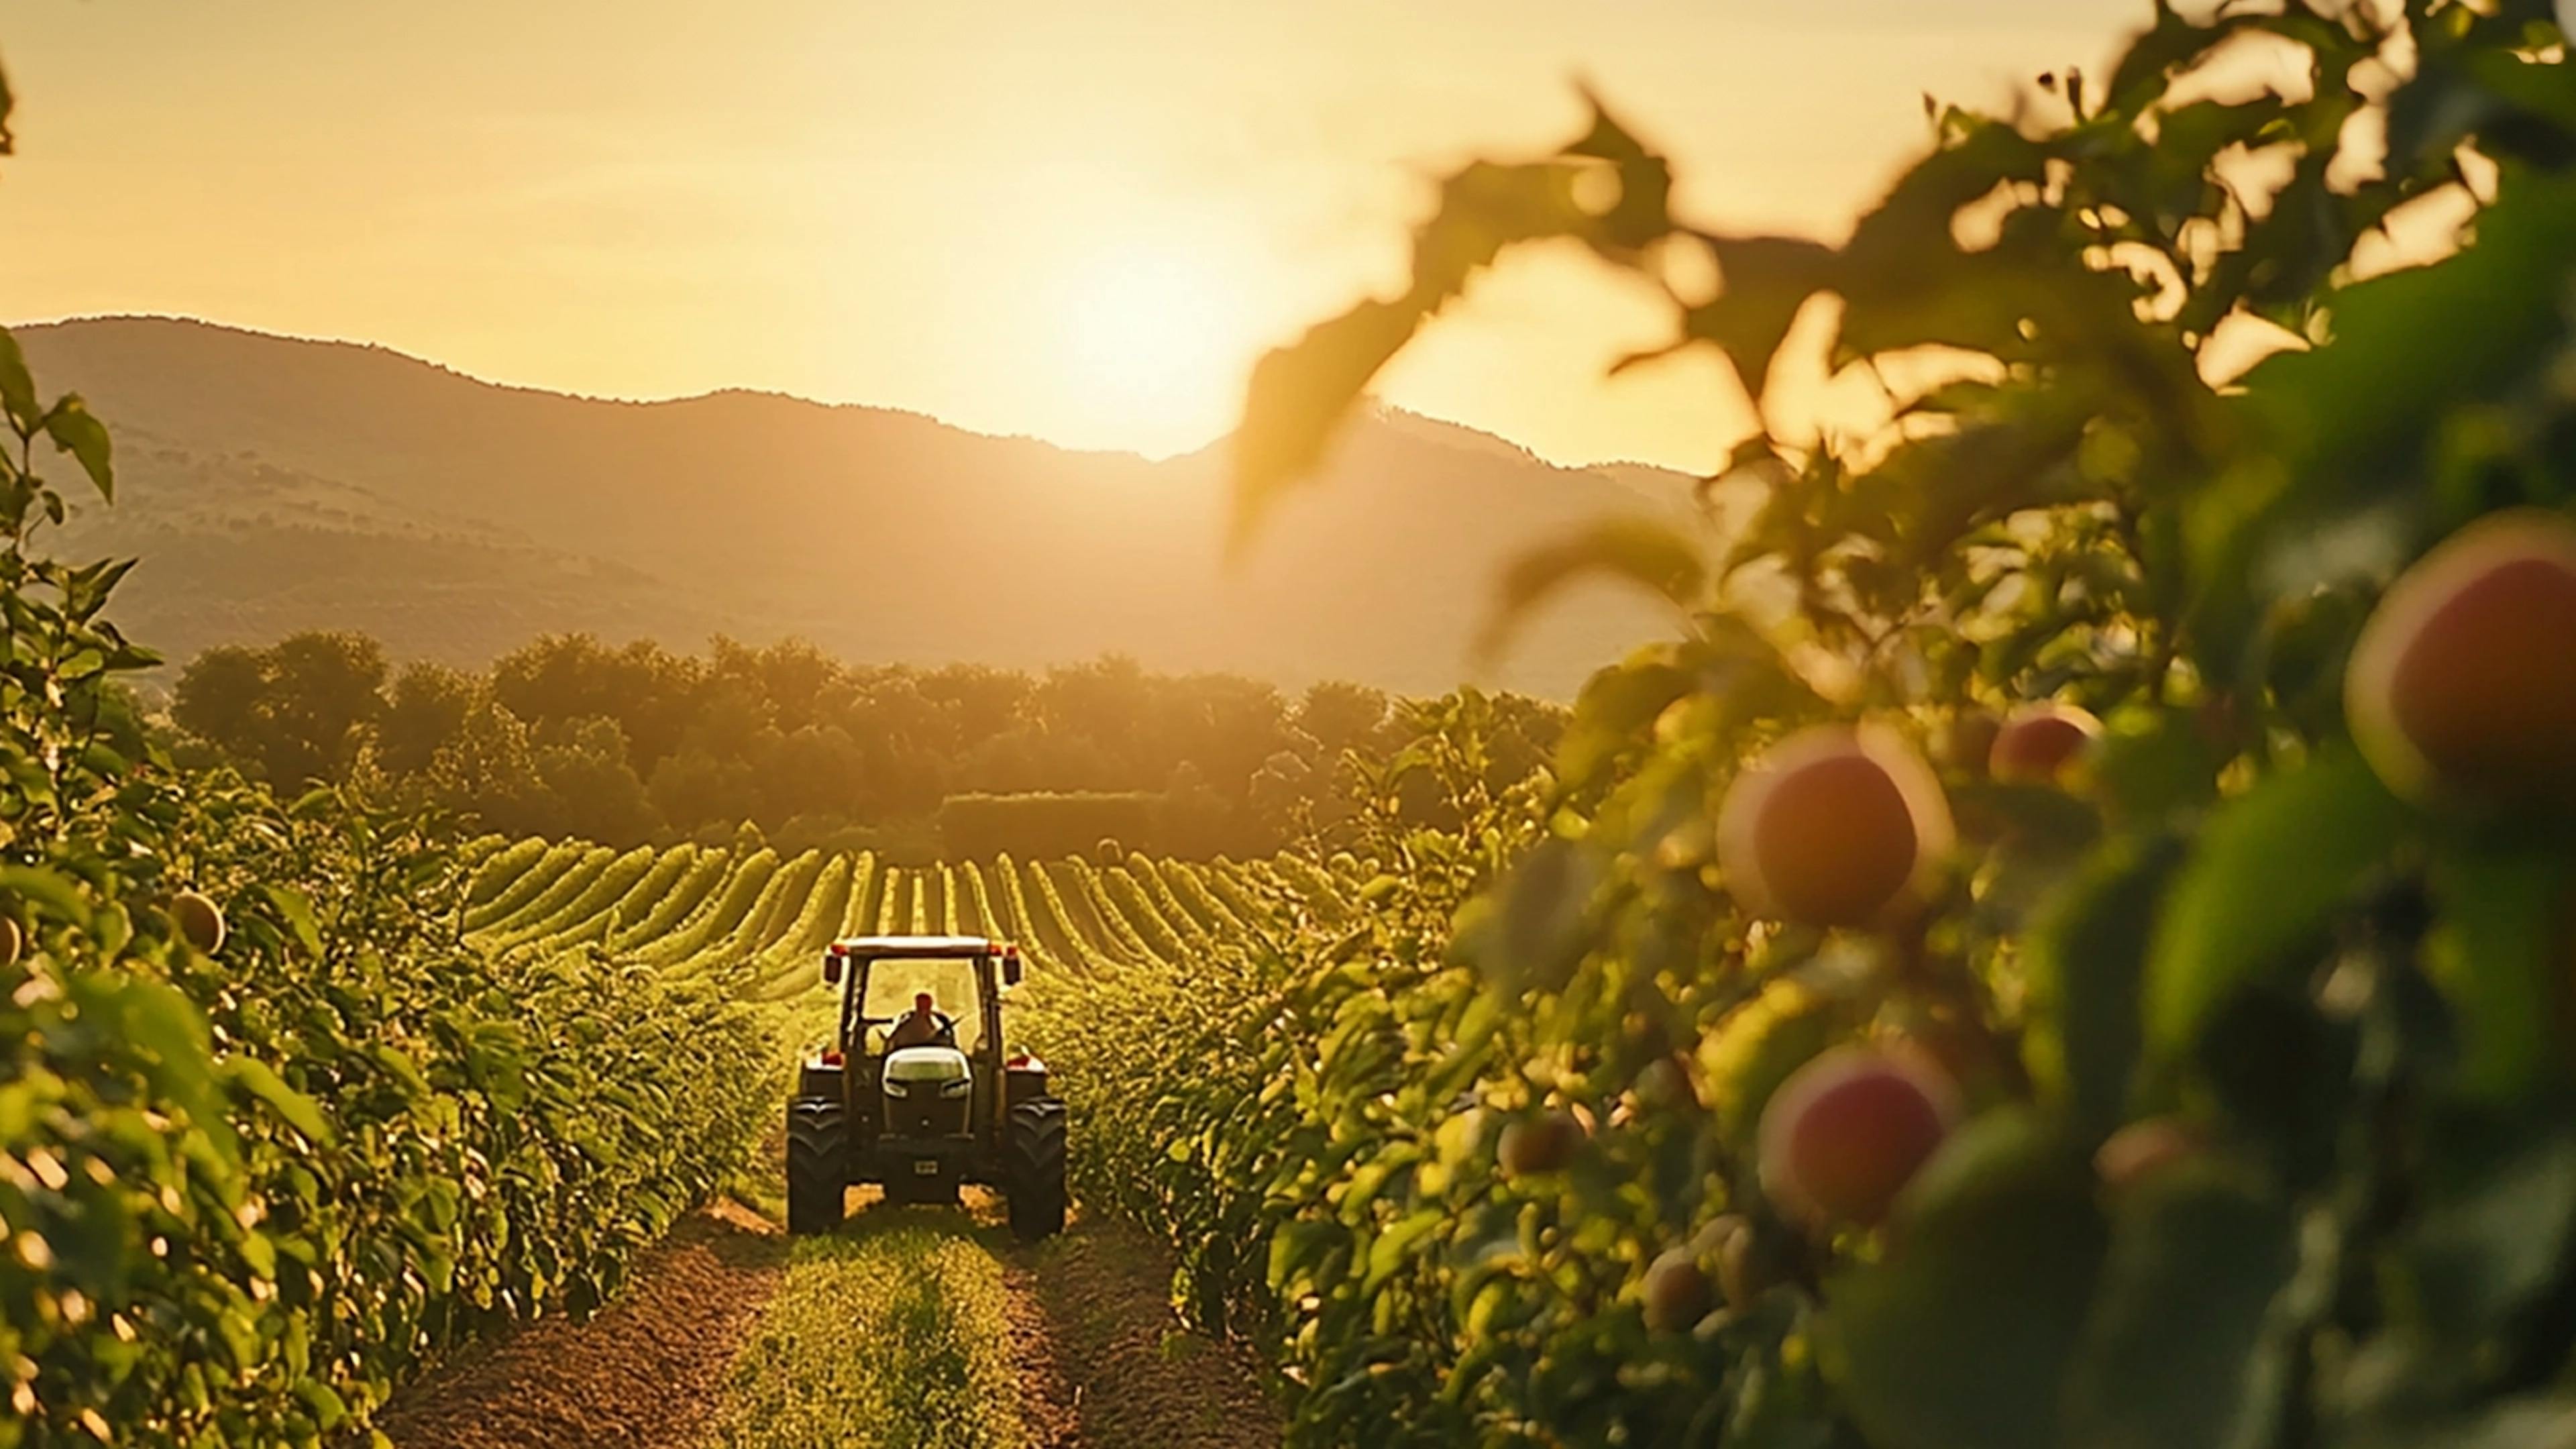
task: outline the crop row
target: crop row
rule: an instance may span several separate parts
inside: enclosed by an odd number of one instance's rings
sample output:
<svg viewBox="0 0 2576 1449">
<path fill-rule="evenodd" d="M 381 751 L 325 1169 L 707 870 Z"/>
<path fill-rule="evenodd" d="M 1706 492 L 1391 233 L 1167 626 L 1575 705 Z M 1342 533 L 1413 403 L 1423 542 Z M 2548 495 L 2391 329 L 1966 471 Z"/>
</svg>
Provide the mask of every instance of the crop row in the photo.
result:
<svg viewBox="0 0 2576 1449">
<path fill-rule="evenodd" d="M 1111 866 L 1080 858 L 894 865 L 868 852 L 781 855 L 767 847 L 686 845 L 620 852 L 579 842 L 487 842 L 466 896 L 462 923 L 471 940 L 489 950 L 518 958 L 596 949 L 688 976 L 738 975 L 755 998 L 783 1001 L 811 987 L 816 956 L 837 936 L 899 933 L 982 934 L 1015 940 L 1038 971 L 1087 976 L 1131 967 L 1181 967 L 1223 943 L 1244 939 L 1284 895 L 1339 903 L 1357 868 L 1346 861 L 1185 862 L 1133 856 Z"/>
</svg>

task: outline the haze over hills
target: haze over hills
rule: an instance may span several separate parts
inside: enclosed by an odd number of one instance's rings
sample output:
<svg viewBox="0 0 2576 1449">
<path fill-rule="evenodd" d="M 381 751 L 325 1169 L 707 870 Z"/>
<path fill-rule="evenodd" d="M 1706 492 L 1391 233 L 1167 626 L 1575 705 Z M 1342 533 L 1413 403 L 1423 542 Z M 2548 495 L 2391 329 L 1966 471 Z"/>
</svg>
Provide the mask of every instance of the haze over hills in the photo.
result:
<svg viewBox="0 0 2576 1449">
<path fill-rule="evenodd" d="M 144 559 L 119 594 L 117 617 L 130 633 L 180 660 L 216 643 L 268 641 L 303 627 L 356 627 L 382 639 L 395 656 L 480 664 L 542 632 L 573 630 L 697 649 L 719 631 L 754 643 L 797 634 L 851 660 L 1039 666 L 1121 651 L 1156 669 L 1226 669 L 1296 685 L 1331 676 L 1426 693 L 1475 677 L 1466 654 L 1502 567 L 1521 550 L 1607 511 L 1688 516 L 1688 479 L 1650 468 L 1560 469 L 1490 435 L 1394 412 L 1352 426 L 1319 485 L 1286 502 L 1238 568 L 1222 561 L 1227 479 L 1223 447 L 1161 461 L 969 433 L 915 414 L 739 392 L 641 404 L 491 385 L 379 347 L 287 339 L 189 321 L 121 317 L 14 328 L 45 388 L 81 390 L 118 439 L 120 502 L 76 517 L 74 545 Z M 1569 591 L 1480 682 L 1562 697 L 1621 650 L 1672 627 L 1651 601 L 1603 584 Z"/>
</svg>

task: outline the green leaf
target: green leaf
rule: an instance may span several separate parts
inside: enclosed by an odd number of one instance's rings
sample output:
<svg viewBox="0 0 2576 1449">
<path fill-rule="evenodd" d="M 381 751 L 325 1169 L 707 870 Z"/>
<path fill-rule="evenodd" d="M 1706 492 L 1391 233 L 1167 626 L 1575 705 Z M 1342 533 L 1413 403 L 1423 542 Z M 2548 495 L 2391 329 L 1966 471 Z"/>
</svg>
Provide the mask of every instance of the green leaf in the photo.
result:
<svg viewBox="0 0 2576 1449">
<path fill-rule="evenodd" d="M 338 1428 L 347 1420 L 348 1411 L 345 1403 L 336 1392 L 317 1379 L 306 1378 L 296 1381 L 294 1393 L 310 1410 L 317 1426 L 326 1432 Z"/>
<path fill-rule="evenodd" d="M 2428 972 L 2456 1013 L 2461 1055 L 2460 1084 L 2470 1095 L 2500 1101 L 2517 1097 L 2552 1060 L 2557 1004 L 2569 989 L 2561 955 L 2569 873 L 2566 860 L 2553 854 L 2468 847 L 2443 854 L 2433 865 L 2431 886 L 2440 921 L 2425 945 Z"/>
<path fill-rule="evenodd" d="M 1281 1225 L 1274 1234 L 1270 1245 L 1267 1282 L 1274 1290 L 1286 1288 L 1337 1246 L 1347 1241 L 1347 1233 L 1332 1222 L 1293 1221 Z"/>
<path fill-rule="evenodd" d="M 66 395 L 43 417 L 43 429 L 60 451 L 73 455 L 103 497 L 112 503 L 114 493 L 110 438 L 103 424 L 87 411 L 85 403 L 76 395 Z"/>
<path fill-rule="evenodd" d="M 1723 292 L 1717 297 L 1689 310 L 1682 323 L 1688 336 L 1713 343 L 1725 354 L 1748 395 L 1759 401 L 1764 394 L 1774 358 L 1800 311 L 1816 293 L 1830 288 L 1836 279 L 1837 253 L 1811 240 L 1766 236 L 1732 238 L 1706 237 L 1723 277 Z"/>
<path fill-rule="evenodd" d="M 21 434 L 32 434 L 41 423 L 35 387 L 20 346 L 5 329 L 0 329 L 0 410 Z M 5 99 L 5 91 L 0 91 L 0 99 Z"/>
<path fill-rule="evenodd" d="M 1363 1295 L 1372 1294 L 1408 1264 L 1413 1247 L 1443 1226 L 1448 1218 L 1444 1210 L 1436 1207 L 1419 1211 L 1389 1226 L 1378 1234 L 1370 1244 L 1361 1291 Z"/>
<path fill-rule="evenodd" d="M 1556 767 L 1559 778 L 1571 784 L 1582 784 L 1623 754 L 1642 745 L 1655 718 L 1693 688 L 1692 674 L 1674 662 L 1669 646 L 1648 646 L 1621 663 L 1597 671 L 1586 681 L 1557 750 Z"/>
<path fill-rule="evenodd" d="M 157 1059 L 156 1085 L 187 1112 L 217 1157 L 228 1163 L 238 1155 L 239 1143 L 216 1087 L 208 1030 L 194 1005 L 179 990 L 163 982 L 127 977 L 111 977 L 121 1033 Z"/>
<path fill-rule="evenodd" d="M 1591 944 L 1586 926 L 1591 896 L 1603 877 L 1599 862 L 1578 843 L 1552 837 L 1531 850 L 1501 887 L 1499 906 L 1481 935 L 1479 955 L 1491 977 L 1502 989 L 1515 994 L 1532 988 L 1561 989 Z"/>
<path fill-rule="evenodd" d="M 2211 816 L 2175 886 L 2149 952 L 2147 999 L 2149 1041 L 2168 1051 L 2185 1047 L 2211 1011 L 2248 983 L 2315 965 L 2316 948 L 2335 912 L 2389 859 L 2412 819 L 2355 752 L 2340 748 L 2294 770 L 2270 777 Z"/>
<path fill-rule="evenodd" d="M 319 958 L 323 953 L 323 944 L 319 928 L 310 902 L 304 893 L 291 887 L 271 884 L 261 887 L 264 896 L 278 913 L 296 940 L 309 955 Z"/>
<path fill-rule="evenodd" d="M 226 1075 L 238 1086 L 266 1105 L 291 1127 L 316 1144 L 328 1144 L 334 1136 L 328 1121 L 310 1098 L 294 1090 L 268 1065 L 255 1059 L 237 1056 L 226 1059 L 223 1065 Z"/>
<path fill-rule="evenodd" d="M 2447 1160 L 2421 1189 L 2420 1222 L 2405 1249 L 2405 1263 L 2421 1303 L 2427 1340 L 2469 1358 L 2562 1278 L 2569 1259 L 2570 1229 L 2576 1226 L 2576 1134 L 2566 1126 L 2563 1099 L 2553 1099 L 2509 1121 L 2506 1135 L 2494 1141 L 2467 1129 L 2450 1134 L 2445 1158 L 2477 1157 L 2475 1164 Z"/>
<path fill-rule="evenodd" d="M 18 865 L 0 865 L 0 895 L 16 895 L 39 907 L 47 914 L 84 929 L 89 927 L 93 916 L 88 901 L 72 881 L 55 872 L 38 867 Z"/>
<path fill-rule="evenodd" d="M 1646 517 L 1604 517 L 1577 531 L 1524 552 L 1507 567 L 1500 582 L 1497 599 L 1474 646 L 1474 657 L 1489 662 L 1500 654 L 1514 632 L 1534 609 L 1568 585 L 1596 575 L 1628 582 L 1656 594 L 1680 611 L 1688 611 L 1706 583 L 1706 568 L 1699 543 L 1670 525 Z"/>
<path fill-rule="evenodd" d="M 1612 238 L 1651 231 L 1653 218 L 1595 214 L 1578 201 L 1578 182 L 1600 170 L 1605 120 L 1597 114 L 1589 135 L 1558 158 L 1521 164 L 1473 163 L 1443 180 L 1438 210 L 1415 234 L 1411 280 L 1401 298 L 1366 301 L 1258 360 L 1234 445 L 1234 541 L 1238 548 L 1276 497 L 1319 467 L 1331 436 L 1374 377 L 1425 321 L 1461 292 L 1471 277 L 1516 243 L 1571 236 L 1605 244 Z M 1624 179 L 1644 168 L 1625 160 L 1615 168 Z M 1622 188 L 1621 203 L 1636 201 L 1636 186 Z"/>
<path fill-rule="evenodd" d="M 2178 1167 L 2138 1183 L 2117 1215 L 2099 1298 L 2069 1384 L 2067 1441 L 2105 1449 L 2161 1449 L 2181 1445 L 2242 1449 L 2268 1443 L 2287 1368 L 2272 1308 L 2299 1266 L 2297 1226 L 2288 1206 L 2217 1171 L 2197 1164 Z"/>
<path fill-rule="evenodd" d="M 2168 837 L 2120 840 L 2102 850 L 2043 906 L 2025 941 L 2025 954 L 2034 1009 L 2026 1043 L 2034 1077 L 2065 1098 L 2077 1136 L 2088 1141 L 2104 1136 L 2126 1119 L 2141 1042 L 2141 991 L 2146 973 L 2147 945 L 2165 887 L 2183 856 L 2182 842 Z"/>
<path fill-rule="evenodd" d="M 1914 1188 L 1885 1263 L 1848 1269 L 1827 1284 L 1819 1345 L 1829 1375 L 1838 1382 L 1853 1417 L 1877 1449 L 2062 1449 L 2060 1413 L 2066 1375 L 2105 1252 L 2106 1232 L 2094 1205 L 2092 1176 L 2028 1118 L 1997 1112 L 1976 1120 L 1953 1137 Z"/>
</svg>

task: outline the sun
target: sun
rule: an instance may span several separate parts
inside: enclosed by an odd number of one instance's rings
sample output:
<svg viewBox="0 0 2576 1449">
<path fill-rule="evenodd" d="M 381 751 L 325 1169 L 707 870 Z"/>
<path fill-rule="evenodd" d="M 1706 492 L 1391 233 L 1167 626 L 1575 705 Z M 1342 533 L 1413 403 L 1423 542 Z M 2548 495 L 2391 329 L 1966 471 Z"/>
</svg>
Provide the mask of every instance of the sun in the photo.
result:
<svg viewBox="0 0 2576 1449">
<path fill-rule="evenodd" d="M 1063 329 L 1065 386 L 1093 418 L 1092 431 L 1136 440 L 1133 445 L 1149 453 L 1178 451 L 1201 444 L 1230 426 L 1249 360 L 1243 307 L 1221 273 L 1219 259 L 1164 244 L 1106 249 L 1067 271 Z"/>
</svg>

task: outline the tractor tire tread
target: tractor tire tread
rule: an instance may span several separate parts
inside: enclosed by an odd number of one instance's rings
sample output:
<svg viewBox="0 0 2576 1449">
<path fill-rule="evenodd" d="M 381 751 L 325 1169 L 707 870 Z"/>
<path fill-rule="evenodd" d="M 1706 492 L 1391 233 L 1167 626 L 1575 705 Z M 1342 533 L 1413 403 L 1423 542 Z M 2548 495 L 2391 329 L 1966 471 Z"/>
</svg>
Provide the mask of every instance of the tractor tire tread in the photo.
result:
<svg viewBox="0 0 2576 1449">
<path fill-rule="evenodd" d="M 842 1104 L 822 1098 L 800 1098 L 790 1103 L 787 1126 L 787 1227 L 792 1235 L 828 1232 L 840 1227 L 845 1215 L 848 1128 Z"/>
<path fill-rule="evenodd" d="M 1016 1237 L 1034 1242 L 1062 1231 L 1069 1206 L 1066 1187 L 1067 1129 L 1064 1105 L 1059 1099 L 1043 1098 L 1020 1103 L 1011 1109 L 1004 1146 L 1006 1193 L 1010 1225 Z"/>
</svg>

